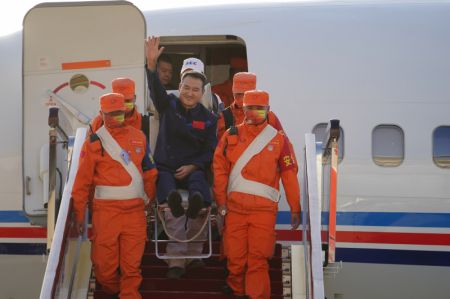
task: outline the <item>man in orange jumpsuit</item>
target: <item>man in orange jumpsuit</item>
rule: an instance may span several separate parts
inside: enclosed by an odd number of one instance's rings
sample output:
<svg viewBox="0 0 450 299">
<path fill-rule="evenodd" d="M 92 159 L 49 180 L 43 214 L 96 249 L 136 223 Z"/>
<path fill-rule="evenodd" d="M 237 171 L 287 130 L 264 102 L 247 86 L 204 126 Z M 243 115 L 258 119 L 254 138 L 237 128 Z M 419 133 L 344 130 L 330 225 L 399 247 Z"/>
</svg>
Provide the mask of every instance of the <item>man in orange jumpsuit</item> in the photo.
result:
<svg viewBox="0 0 450 299">
<path fill-rule="evenodd" d="M 149 140 L 148 131 L 148 116 L 143 116 L 137 111 L 136 107 L 135 82 L 128 78 L 117 78 L 112 81 L 112 89 L 113 93 L 118 93 L 123 95 L 125 99 L 125 124 L 133 127 L 144 132 L 148 141 Z M 94 132 L 95 133 L 103 124 L 103 118 L 100 112 L 91 122 L 90 126 L 91 128 L 91 133 Z"/>
<path fill-rule="evenodd" d="M 142 280 L 140 265 L 144 250 L 146 238 L 146 225 L 145 204 L 155 196 L 155 187 L 157 172 L 147 149 L 147 142 L 143 133 L 131 126 L 124 126 L 125 113 L 124 98 L 122 94 L 110 93 L 100 97 L 101 112 L 104 125 L 100 128 L 85 141 L 80 156 L 79 167 L 72 191 L 73 205 L 75 213 L 76 228 L 82 233 L 85 210 L 91 189 L 95 188 L 92 219 L 93 227 L 92 250 L 91 255 L 97 279 L 107 293 L 114 294 L 120 293 L 120 298 L 141 298 L 138 289 Z"/>
<path fill-rule="evenodd" d="M 276 239 L 275 227 L 279 196 L 279 181 L 281 177 L 285 192 L 291 211 L 291 221 L 293 230 L 299 227 L 300 221 L 300 191 L 297 175 L 298 168 L 292 148 L 286 136 L 281 132 L 275 129 L 267 123 L 267 116 L 269 109 L 269 95 L 263 91 L 247 91 L 244 96 L 243 102 L 245 117 L 245 122 L 226 131 L 215 151 L 213 163 L 214 175 L 214 194 L 221 214 L 225 214 L 224 248 L 228 261 L 227 265 L 229 272 L 227 283 L 236 296 L 244 298 L 248 296 L 253 299 L 270 299 L 270 282 L 268 270 L 268 259 L 272 256 Z"/>
<path fill-rule="evenodd" d="M 216 93 L 220 98 L 224 104 L 224 107 L 228 107 L 233 101 L 233 94 L 232 89 L 233 81 L 232 79 L 235 74 L 239 72 L 243 72 L 247 71 L 247 60 L 243 58 L 238 57 L 234 57 L 230 59 L 230 68 L 229 79 L 222 83 L 216 85 L 212 87 L 212 92 Z"/>
<path fill-rule="evenodd" d="M 244 121 L 243 100 L 244 93 L 247 91 L 256 89 L 256 82 L 257 78 L 255 74 L 247 72 L 239 72 L 234 75 L 232 88 L 233 96 L 234 100 L 232 104 L 222 111 L 219 119 L 217 124 L 218 136 L 219 141 L 223 134 L 230 126 L 235 126 L 240 124 Z M 280 131 L 284 130 L 277 116 L 272 111 L 268 111 L 268 123 L 276 129 L 276 130 Z"/>
</svg>

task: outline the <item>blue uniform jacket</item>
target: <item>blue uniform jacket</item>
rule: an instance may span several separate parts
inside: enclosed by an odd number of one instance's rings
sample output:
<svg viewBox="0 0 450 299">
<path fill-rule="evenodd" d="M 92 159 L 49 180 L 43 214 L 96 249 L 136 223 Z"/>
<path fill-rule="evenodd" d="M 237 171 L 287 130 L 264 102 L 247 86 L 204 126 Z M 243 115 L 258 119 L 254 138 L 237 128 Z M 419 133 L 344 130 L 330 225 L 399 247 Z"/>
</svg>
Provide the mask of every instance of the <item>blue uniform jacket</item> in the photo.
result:
<svg viewBox="0 0 450 299">
<path fill-rule="evenodd" d="M 154 156 L 158 170 L 174 171 L 184 165 L 193 164 L 204 170 L 210 167 L 217 142 L 216 130 L 217 124 L 217 118 L 200 103 L 195 108 L 187 110 L 182 106 L 179 98 L 172 94 L 168 94 L 160 81 L 156 72 L 147 70 L 147 78 L 152 100 L 159 114 L 159 129 Z"/>
</svg>

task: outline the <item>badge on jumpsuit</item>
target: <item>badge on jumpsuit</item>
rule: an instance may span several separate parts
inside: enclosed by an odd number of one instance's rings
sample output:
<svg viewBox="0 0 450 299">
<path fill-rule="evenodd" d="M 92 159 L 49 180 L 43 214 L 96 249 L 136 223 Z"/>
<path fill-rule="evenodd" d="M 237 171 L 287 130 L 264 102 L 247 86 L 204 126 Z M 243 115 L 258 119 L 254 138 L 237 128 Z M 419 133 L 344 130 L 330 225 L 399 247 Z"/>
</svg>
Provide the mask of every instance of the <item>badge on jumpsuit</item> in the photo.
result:
<svg viewBox="0 0 450 299">
<path fill-rule="evenodd" d="M 126 151 L 122 149 L 121 154 L 120 152 L 120 156 L 126 165 L 130 164 L 129 163 L 129 155 Z"/>
</svg>

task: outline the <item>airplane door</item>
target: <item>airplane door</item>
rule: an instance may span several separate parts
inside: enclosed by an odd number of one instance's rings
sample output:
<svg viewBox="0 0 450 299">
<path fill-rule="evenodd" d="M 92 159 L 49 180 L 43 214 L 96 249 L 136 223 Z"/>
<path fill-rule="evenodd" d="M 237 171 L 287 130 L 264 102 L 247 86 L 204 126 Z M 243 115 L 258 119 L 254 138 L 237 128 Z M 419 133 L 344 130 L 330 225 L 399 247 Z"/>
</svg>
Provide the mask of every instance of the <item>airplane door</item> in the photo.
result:
<svg viewBox="0 0 450 299">
<path fill-rule="evenodd" d="M 46 198 L 48 194 L 48 159 L 49 127 L 48 123 L 49 107 L 56 105 L 59 109 L 59 127 L 64 133 L 58 135 L 57 156 L 57 166 L 61 177 L 56 179 L 59 186 L 64 184 L 67 167 L 67 153 L 63 135 L 73 136 L 77 128 L 86 125 L 99 111 L 99 96 L 105 93 L 111 92 L 111 82 L 114 78 L 125 77 L 133 79 L 136 84 L 137 107 L 142 111 L 146 104 L 144 41 L 146 34 L 145 18 L 135 6 L 125 1 L 100 1 L 96 2 L 46 3 L 37 5 L 28 12 L 23 21 L 23 72 L 22 76 L 23 98 L 23 132 L 22 145 L 24 210 L 33 223 L 40 224 L 44 223 L 47 212 L 45 206 Z"/>
</svg>

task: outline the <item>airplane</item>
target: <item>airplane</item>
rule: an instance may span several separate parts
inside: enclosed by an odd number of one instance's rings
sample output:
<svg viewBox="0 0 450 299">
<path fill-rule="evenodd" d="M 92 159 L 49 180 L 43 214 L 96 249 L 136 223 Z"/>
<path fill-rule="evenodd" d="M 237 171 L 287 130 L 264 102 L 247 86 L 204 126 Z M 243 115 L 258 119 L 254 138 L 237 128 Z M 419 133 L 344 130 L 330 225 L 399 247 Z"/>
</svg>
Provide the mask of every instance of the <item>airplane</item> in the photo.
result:
<svg viewBox="0 0 450 299">
<path fill-rule="evenodd" d="M 325 277 L 326 298 L 448 298 L 450 291 L 450 162 L 450 59 L 450 1 L 301 1 L 292 3 L 239 4 L 136 12 L 135 7 L 124 1 L 104 1 L 103 5 L 109 7 L 106 14 L 102 7 L 81 2 L 38 5 L 24 17 L 24 31 L 0 38 L 3 116 L 1 120 L 0 133 L 5 139 L 0 148 L 0 298 L 35 298 L 39 294 L 47 262 L 48 160 L 49 127 L 47 121 L 49 106 L 60 105 L 60 127 L 71 136 L 98 112 L 98 96 L 109 91 L 112 78 L 129 75 L 137 81 L 138 108 L 152 112 L 145 83 L 143 41 L 147 35 L 159 36 L 176 69 L 185 57 L 196 56 L 206 63 L 206 74 L 213 86 L 228 80 L 231 57 L 242 57 L 248 60 L 248 70 L 258 75 L 257 87 L 270 93 L 272 110 L 277 113 L 302 165 L 305 133 L 315 133 L 317 139 L 324 139 L 328 119 L 338 118 L 341 124 L 337 212 L 336 261 L 343 261 L 339 273 Z M 287 202 L 281 200 L 277 226 L 278 240 L 286 244 L 300 243 L 300 232 L 289 230 Z M 65 154 L 71 138 L 57 142 L 58 158 L 56 162 L 61 175 L 56 177 L 55 198 L 61 198 L 63 183 L 67 178 L 68 166 Z M 62 10 L 68 7 L 83 8 L 83 15 L 50 13 L 50 8 Z M 66 31 L 70 17 L 78 20 L 72 31 Z M 157 133 L 157 118 L 151 122 L 152 137 Z M 177 85 L 179 75 L 175 72 L 173 84 Z M 88 45 L 80 41 L 90 40 L 99 41 Z"/>
</svg>

